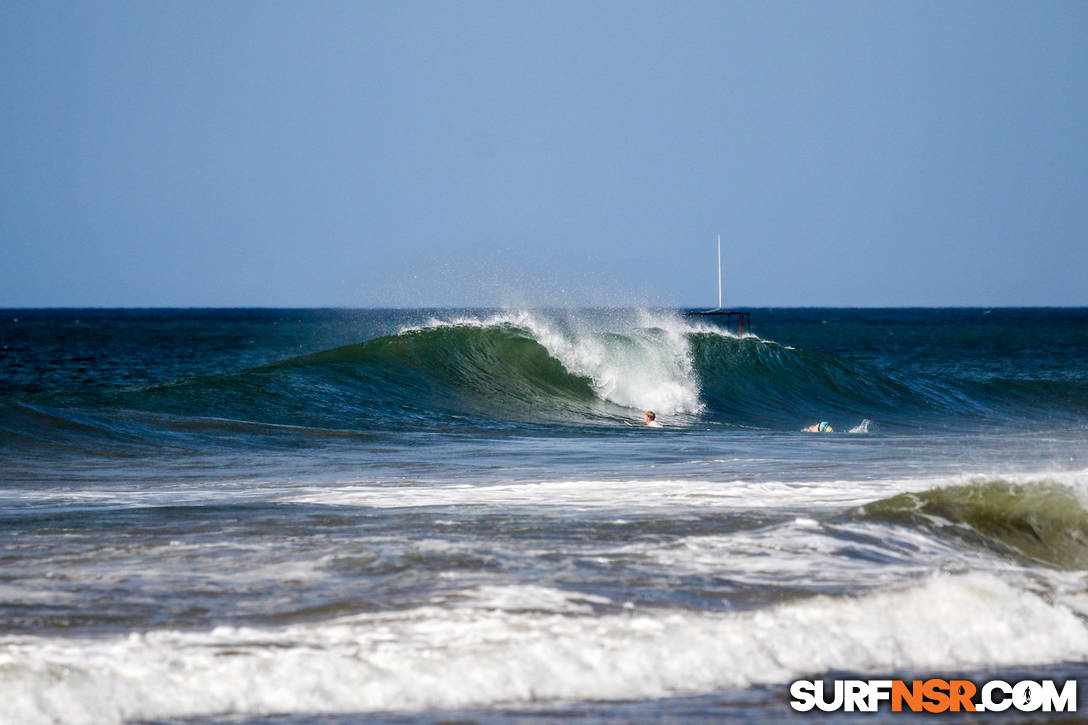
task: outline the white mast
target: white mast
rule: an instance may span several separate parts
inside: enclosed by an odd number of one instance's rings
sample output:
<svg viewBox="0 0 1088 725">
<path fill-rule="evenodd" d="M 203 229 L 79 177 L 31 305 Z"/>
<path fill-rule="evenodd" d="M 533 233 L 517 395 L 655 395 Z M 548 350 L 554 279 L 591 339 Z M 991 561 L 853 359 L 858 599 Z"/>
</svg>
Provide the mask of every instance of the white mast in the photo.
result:
<svg viewBox="0 0 1088 725">
<path fill-rule="evenodd" d="M 717 241 L 718 243 L 718 309 L 722 310 L 722 290 L 721 267 L 720 233 L 718 235 Z"/>
</svg>

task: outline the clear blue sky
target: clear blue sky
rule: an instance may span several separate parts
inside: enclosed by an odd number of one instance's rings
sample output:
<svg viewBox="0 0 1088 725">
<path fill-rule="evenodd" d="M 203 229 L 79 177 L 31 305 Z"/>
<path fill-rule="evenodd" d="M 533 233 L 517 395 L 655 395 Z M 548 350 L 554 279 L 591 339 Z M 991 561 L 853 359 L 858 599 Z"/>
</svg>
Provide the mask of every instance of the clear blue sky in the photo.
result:
<svg viewBox="0 0 1088 725">
<path fill-rule="evenodd" d="M 625 304 L 710 305 L 715 302 L 714 237 L 721 232 L 726 253 L 727 306 L 1088 305 L 1088 2 L 483 2 L 2 2 L 0 8 L 0 306 L 446 306 L 492 304 Z"/>
</svg>

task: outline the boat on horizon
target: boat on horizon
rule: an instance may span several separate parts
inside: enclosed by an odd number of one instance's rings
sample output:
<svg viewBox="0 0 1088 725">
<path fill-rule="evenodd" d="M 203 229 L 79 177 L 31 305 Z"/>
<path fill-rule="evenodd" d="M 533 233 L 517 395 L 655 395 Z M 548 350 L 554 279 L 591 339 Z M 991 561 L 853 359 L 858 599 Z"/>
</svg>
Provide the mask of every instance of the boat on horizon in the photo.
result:
<svg viewBox="0 0 1088 725">
<path fill-rule="evenodd" d="M 689 310 L 683 314 L 690 316 L 726 316 L 729 326 L 735 321 L 738 334 L 745 334 L 750 328 L 750 313 L 742 311 L 726 310 L 722 307 L 722 283 L 721 260 L 721 241 L 720 233 L 717 237 L 717 260 L 718 282 L 718 307 L 708 310 Z"/>
</svg>

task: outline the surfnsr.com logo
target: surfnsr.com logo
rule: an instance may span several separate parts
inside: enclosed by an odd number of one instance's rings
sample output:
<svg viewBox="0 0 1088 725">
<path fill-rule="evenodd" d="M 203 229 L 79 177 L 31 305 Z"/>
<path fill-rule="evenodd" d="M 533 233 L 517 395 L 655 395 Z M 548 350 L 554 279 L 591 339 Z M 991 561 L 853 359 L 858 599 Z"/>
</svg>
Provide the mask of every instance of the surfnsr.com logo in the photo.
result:
<svg viewBox="0 0 1088 725">
<path fill-rule="evenodd" d="M 998 712 L 1012 709 L 1022 712 L 1077 712 L 1077 680 L 1067 680 L 1059 686 L 1054 680 L 1027 680 L 1011 683 L 1000 680 L 992 680 L 979 685 L 967 680 L 934 679 L 907 681 L 899 680 L 833 680 L 831 688 L 825 688 L 824 680 L 797 680 L 790 685 L 791 706 L 795 711 L 805 712 L 817 709 L 823 711 L 874 712 L 887 705 L 894 712 Z"/>
</svg>

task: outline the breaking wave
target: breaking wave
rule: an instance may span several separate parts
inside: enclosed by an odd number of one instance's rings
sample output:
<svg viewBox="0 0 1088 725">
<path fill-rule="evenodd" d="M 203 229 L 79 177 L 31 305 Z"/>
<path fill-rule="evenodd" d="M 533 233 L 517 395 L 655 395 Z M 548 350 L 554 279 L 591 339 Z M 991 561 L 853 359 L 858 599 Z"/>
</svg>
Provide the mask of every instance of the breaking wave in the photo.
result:
<svg viewBox="0 0 1088 725">
<path fill-rule="evenodd" d="M 208 419 L 354 430 L 432 426 L 489 427 L 517 424 L 615 425 L 635 419 L 643 410 L 655 410 L 668 427 L 708 423 L 728 427 L 794 430 L 815 420 L 830 420 L 837 430 L 861 433 L 898 428 L 952 427 L 973 423 L 1000 424 L 1056 415 L 1088 417 L 1088 385 L 1080 381 L 957 382 L 889 370 L 828 354 L 795 349 L 751 335 L 737 336 L 706 321 L 692 322 L 674 315 L 641 313 L 611 321 L 551 318 L 534 312 L 432 321 L 386 336 L 246 370 L 121 391 L 39 396 L 31 404 L 49 407 L 117 408 Z"/>
<path fill-rule="evenodd" d="M 420 710 L 531 702 L 641 699 L 743 688 L 752 685 L 787 682 L 809 673 L 836 670 L 895 672 L 1083 660 L 1088 654 L 1088 630 L 1075 603 L 1053 602 L 992 575 L 935 576 L 915 586 L 854 597 L 815 597 L 750 612 L 714 613 L 678 610 L 620 609 L 605 597 L 532 586 L 484 587 L 432 606 L 368 614 L 278 628 L 220 626 L 204 632 L 161 630 L 120 636 L 60 639 L 32 636 L 0 637 L 1 690 L 7 714 L 19 722 L 107 723 L 158 718 Z"/>
</svg>

